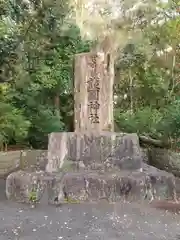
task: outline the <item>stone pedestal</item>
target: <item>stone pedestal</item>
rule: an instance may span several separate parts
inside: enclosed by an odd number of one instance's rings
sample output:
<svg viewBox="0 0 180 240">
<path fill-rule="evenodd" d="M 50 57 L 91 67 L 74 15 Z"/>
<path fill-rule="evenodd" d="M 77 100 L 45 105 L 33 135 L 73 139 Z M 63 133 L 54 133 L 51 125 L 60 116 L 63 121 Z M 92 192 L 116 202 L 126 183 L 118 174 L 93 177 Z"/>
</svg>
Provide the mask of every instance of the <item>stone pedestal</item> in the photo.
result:
<svg viewBox="0 0 180 240">
<path fill-rule="evenodd" d="M 137 201 L 152 200 L 152 195 L 156 199 L 166 200 L 165 199 L 173 200 L 176 195 L 176 184 L 179 183 L 179 179 L 175 179 L 173 175 L 148 166 L 147 167 L 146 171 L 141 172 L 135 171 L 117 171 L 100 173 L 96 171 L 68 172 L 63 174 L 58 173 L 50 174 L 43 172 L 38 173 L 34 172 L 30 173 L 21 171 L 10 174 L 6 181 L 6 195 L 8 199 L 28 203 L 30 204 L 29 197 L 33 188 L 34 180 L 38 186 L 36 191 L 38 202 L 42 204 L 52 204 L 56 205 L 68 201 L 68 203 L 79 203 L 89 201 L 87 202 L 93 201 L 98 202 L 104 199 L 110 202 L 115 202 L 123 200 L 132 201 Z"/>
<path fill-rule="evenodd" d="M 50 173 L 54 172 L 58 172 L 62 167 L 65 161 L 73 161 L 82 165 L 87 169 L 96 170 L 108 170 L 115 167 L 120 170 L 136 170 L 141 169 L 142 159 L 138 136 L 135 134 L 129 134 L 110 132 L 65 132 L 61 133 L 53 133 L 49 135 L 48 156 L 48 163 L 46 169 L 46 171 Z"/>
</svg>

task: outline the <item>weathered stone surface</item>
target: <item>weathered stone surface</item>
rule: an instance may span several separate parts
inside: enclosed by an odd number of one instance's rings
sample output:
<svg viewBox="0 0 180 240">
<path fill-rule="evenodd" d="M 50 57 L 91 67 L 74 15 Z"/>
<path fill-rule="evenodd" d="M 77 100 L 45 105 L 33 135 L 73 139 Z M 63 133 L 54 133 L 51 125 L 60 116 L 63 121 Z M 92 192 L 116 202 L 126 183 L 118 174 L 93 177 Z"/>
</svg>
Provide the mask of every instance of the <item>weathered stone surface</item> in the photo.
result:
<svg viewBox="0 0 180 240">
<path fill-rule="evenodd" d="M 6 180 L 6 195 L 8 199 L 15 200 L 21 202 L 29 202 L 29 199 L 32 188 L 35 184 L 39 187 L 38 188 L 37 192 L 38 198 L 41 198 L 41 196 L 44 191 L 46 183 L 45 178 L 45 174 L 43 171 L 37 172 L 27 172 L 20 170 L 21 171 L 14 172 L 9 175 Z"/>
<path fill-rule="evenodd" d="M 45 171 L 47 163 L 48 163 L 48 158 L 47 154 L 48 154 L 47 150 L 45 151 L 40 152 L 38 156 L 36 156 L 36 163 L 34 165 L 34 169 L 38 170 Z"/>
<path fill-rule="evenodd" d="M 31 169 L 31 171 L 41 170 L 45 170 L 47 163 L 47 150 L 23 150 L 21 151 L 16 151 L 4 152 L 0 152 L 0 178 L 2 178 L 6 179 L 7 176 L 11 173 L 15 171 L 22 170 Z"/>
<path fill-rule="evenodd" d="M 140 148 L 141 152 L 142 160 L 143 162 L 149 164 L 148 151 L 150 151 L 146 148 Z"/>
<path fill-rule="evenodd" d="M 110 202 L 116 202 L 125 199 L 129 201 L 142 201 L 146 194 L 149 201 L 153 194 L 155 198 L 166 199 L 173 199 L 176 187 L 176 183 L 173 175 L 144 164 L 144 172 L 132 171 L 116 171 L 100 173 L 97 171 L 90 171 L 86 172 L 84 171 L 53 174 L 48 174 L 44 172 L 38 172 L 31 173 L 19 171 L 8 176 L 6 183 L 6 194 L 8 199 L 12 199 L 23 202 L 29 202 L 29 195 L 33 186 L 33 182 L 35 181 L 39 184 L 38 191 L 38 198 L 40 202 L 44 201 L 47 203 L 55 204 L 63 202 L 66 196 L 70 202 L 98 201 L 105 199 Z"/>
<path fill-rule="evenodd" d="M 104 132 L 98 133 L 90 132 L 85 132 L 83 133 L 53 133 L 49 135 L 48 156 L 48 163 L 46 169 L 47 172 L 58 172 L 63 165 L 66 160 L 76 161 L 84 164 L 87 169 L 96 169 L 101 168 L 106 170 L 115 166 L 119 169 L 123 170 L 130 169 L 135 170 L 141 168 L 142 157 L 137 134 L 128 134 L 120 133 Z"/>
<path fill-rule="evenodd" d="M 27 151 L 22 151 L 20 165 L 20 169 L 23 170 L 30 170 L 31 168 L 31 171 L 41 171 L 39 170 L 45 171 L 48 160 L 47 162 L 47 150 L 31 150 Z"/>
<path fill-rule="evenodd" d="M 83 53 L 75 55 L 75 64 L 74 68 L 75 72 L 74 74 L 75 78 L 74 87 L 74 120 L 75 132 L 88 131 L 114 131 L 113 108 L 113 94 L 114 72 L 114 62 L 111 54 L 103 52 L 90 52 L 88 53 Z"/>
<path fill-rule="evenodd" d="M 180 153 L 171 151 L 171 150 L 164 149 L 158 148 L 154 148 L 150 149 L 148 154 L 149 160 L 149 164 L 150 164 L 157 167 L 158 168 L 166 171 L 169 172 L 173 173 L 175 176 L 180 177 Z"/>
<path fill-rule="evenodd" d="M 97 172 L 79 173 L 69 173 L 65 174 L 61 182 L 54 182 L 55 186 L 63 185 L 63 189 L 70 198 L 76 201 L 98 201 L 102 199 L 106 199 L 109 201 L 118 201 L 122 199 L 122 198 L 131 201 L 143 200 L 147 193 L 147 199 L 151 200 L 151 192 L 154 193 L 154 198 L 167 199 L 173 199 L 175 190 L 175 179 L 172 175 L 167 173 L 148 166 L 144 172 L 133 172 L 127 171 L 108 172 L 101 174 Z M 54 187 L 55 190 L 59 187 Z"/>
<path fill-rule="evenodd" d="M 48 162 L 46 166 L 46 171 L 49 172 L 56 172 L 60 170 L 58 169 L 61 169 L 64 163 L 67 159 L 68 153 L 68 141 L 74 133 L 70 132 L 64 132 L 60 133 L 53 133 L 49 134 L 48 149 Z"/>
</svg>

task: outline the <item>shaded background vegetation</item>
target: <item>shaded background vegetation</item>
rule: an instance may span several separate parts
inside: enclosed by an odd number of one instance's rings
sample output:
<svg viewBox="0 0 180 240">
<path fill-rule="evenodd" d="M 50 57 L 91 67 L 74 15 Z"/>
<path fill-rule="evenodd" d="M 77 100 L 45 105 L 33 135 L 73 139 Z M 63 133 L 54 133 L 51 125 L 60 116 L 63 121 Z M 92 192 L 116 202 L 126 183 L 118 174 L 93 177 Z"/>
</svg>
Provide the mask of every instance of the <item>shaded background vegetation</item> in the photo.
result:
<svg viewBox="0 0 180 240">
<path fill-rule="evenodd" d="M 84 38 L 78 24 L 69 17 L 75 11 L 68 1 L 58 1 L 46 0 L 42 1 L 30 0 L 17 0 L 13 1 L 7 0 L 0 0 L 0 130 L 0 144 L 16 145 L 20 144 L 29 145 L 35 148 L 47 148 L 47 134 L 54 131 L 73 131 L 73 60 L 74 54 L 89 51 L 97 39 Z M 180 132 L 180 22 L 179 7 L 180 3 L 176 1 L 162 4 L 152 1 L 148 12 L 137 7 L 130 24 L 129 18 L 123 17 L 123 21 L 117 18 L 116 22 L 111 25 L 122 36 L 122 28 L 133 32 L 137 30 L 141 33 L 141 37 L 129 37 L 124 45 L 117 41 L 116 46 L 114 101 L 114 108 L 116 131 L 134 132 L 157 139 L 169 140 L 178 147 Z M 158 9 L 157 13 L 153 9 Z"/>
</svg>

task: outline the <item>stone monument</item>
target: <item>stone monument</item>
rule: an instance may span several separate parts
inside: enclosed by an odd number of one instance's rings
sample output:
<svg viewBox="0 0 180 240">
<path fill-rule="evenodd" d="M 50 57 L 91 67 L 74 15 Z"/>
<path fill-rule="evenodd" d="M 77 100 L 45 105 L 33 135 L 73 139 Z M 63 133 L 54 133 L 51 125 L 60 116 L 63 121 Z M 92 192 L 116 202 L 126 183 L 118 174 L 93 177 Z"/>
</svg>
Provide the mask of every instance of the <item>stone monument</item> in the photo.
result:
<svg viewBox="0 0 180 240">
<path fill-rule="evenodd" d="M 113 107 L 113 91 L 114 69 L 113 59 L 109 51 L 91 51 L 93 52 L 79 54 L 75 56 L 74 104 L 74 132 L 69 132 L 53 133 L 49 134 L 48 155 L 48 160 L 45 171 L 32 172 L 24 171 L 15 172 L 9 175 L 6 182 L 6 194 L 9 199 L 21 199 L 28 202 L 32 187 L 33 182 L 38 186 L 37 190 L 38 194 L 37 199 L 42 199 L 45 194 L 49 203 L 61 202 L 64 198 L 80 201 L 97 201 L 105 197 L 109 201 L 117 201 L 123 198 L 130 200 L 141 200 L 149 196 L 151 200 L 156 196 L 163 198 L 176 198 L 175 185 L 176 180 L 173 175 L 159 170 L 148 165 L 142 162 L 142 157 L 137 134 L 118 133 L 114 132 Z M 74 163 L 75 168 L 70 168 L 66 172 L 63 167 L 68 162 Z"/>
<path fill-rule="evenodd" d="M 86 168 L 91 169 L 101 168 L 102 169 L 114 164 L 121 169 L 141 169 L 141 156 L 137 134 L 131 134 L 115 133 L 114 130 L 113 107 L 113 93 L 114 71 L 114 62 L 110 52 L 104 52 L 101 50 L 87 53 L 78 54 L 75 56 L 74 79 L 74 125 L 75 131 L 70 133 L 65 132 L 61 133 L 52 133 L 49 135 L 48 156 L 48 163 L 46 169 L 47 172 L 58 172 L 62 167 L 65 161 L 69 160 L 83 163 Z"/>
<path fill-rule="evenodd" d="M 90 52 L 92 53 L 79 54 L 75 56 L 74 93 L 74 112 L 75 116 L 74 120 L 75 132 L 92 131 L 114 131 L 113 106 L 113 92 L 114 70 L 114 64 L 113 60 L 110 56 L 110 54 L 106 54 L 102 52 L 96 53 Z"/>
</svg>

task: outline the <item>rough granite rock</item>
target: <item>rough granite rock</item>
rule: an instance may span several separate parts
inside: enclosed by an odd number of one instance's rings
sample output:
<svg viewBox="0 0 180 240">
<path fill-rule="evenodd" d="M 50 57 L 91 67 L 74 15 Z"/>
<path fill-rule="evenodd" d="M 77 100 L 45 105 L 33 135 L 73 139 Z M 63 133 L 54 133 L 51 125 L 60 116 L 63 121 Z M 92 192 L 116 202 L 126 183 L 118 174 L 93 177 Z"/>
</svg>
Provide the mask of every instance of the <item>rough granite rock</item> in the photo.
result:
<svg viewBox="0 0 180 240">
<path fill-rule="evenodd" d="M 69 160 L 77 162 L 83 164 L 86 169 L 91 170 L 103 169 L 106 170 L 116 167 L 121 170 L 134 170 L 141 169 L 142 158 L 141 151 L 139 145 L 139 140 L 137 134 L 130 134 L 110 132 L 92 133 L 88 132 L 86 133 L 64 132 L 62 133 L 52 133 L 49 135 L 48 156 L 48 163 L 46 169 L 47 172 L 58 172 L 62 167 L 65 161 Z"/>
<path fill-rule="evenodd" d="M 6 195 L 8 199 L 24 202 L 29 202 L 28 197 L 31 191 L 34 181 L 39 182 L 38 198 L 40 202 L 44 201 L 47 203 L 55 204 L 63 202 L 66 197 L 70 201 L 76 202 L 93 201 L 97 202 L 103 199 L 105 199 L 110 202 L 116 202 L 125 199 L 129 201 L 142 201 L 147 194 L 147 199 L 150 200 L 153 193 L 155 198 L 166 199 L 173 199 L 175 195 L 176 181 L 173 175 L 144 164 L 144 172 L 136 171 L 112 171 L 101 173 L 97 171 L 85 171 L 50 174 L 43 172 L 37 172 L 31 173 L 19 171 L 9 175 L 6 182 Z"/>
<path fill-rule="evenodd" d="M 180 177 L 180 153 L 178 152 L 174 152 L 170 150 L 158 148 L 151 148 L 148 153 L 149 163 L 154 166 L 154 165 L 159 168 L 169 172 L 173 173 L 175 176 Z"/>
<path fill-rule="evenodd" d="M 114 202 L 119 201 L 123 198 L 129 201 L 134 201 L 143 200 L 146 194 L 149 201 L 152 197 L 151 193 L 153 193 L 155 198 L 166 199 L 173 199 L 177 196 L 175 194 L 176 186 L 176 182 L 174 176 L 163 171 L 160 171 L 155 168 L 145 165 L 145 169 L 143 172 L 135 171 L 116 171 L 100 173 L 96 172 L 76 172 L 66 173 L 62 179 L 61 182 L 55 181 L 54 184 L 55 185 L 54 189 L 58 189 L 61 185 L 61 189 L 63 189 L 70 198 L 79 201 L 98 201 L 102 199 L 105 199 L 111 202 L 112 201 Z"/>
<path fill-rule="evenodd" d="M 15 200 L 19 202 L 24 202 L 28 203 L 29 201 L 30 194 L 34 185 L 38 186 L 37 192 L 38 196 L 38 198 L 41 198 L 41 196 L 46 186 L 45 175 L 46 174 L 42 171 L 36 172 L 26 172 L 21 170 L 12 173 L 7 177 L 6 182 L 6 195 L 8 199 Z"/>
<path fill-rule="evenodd" d="M 142 148 L 141 146 L 140 150 L 141 150 L 142 161 L 147 164 L 149 164 L 148 151 L 150 151 L 146 148 Z"/>
</svg>

